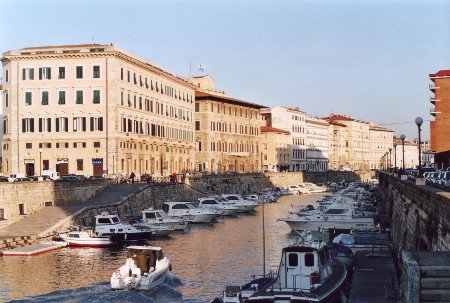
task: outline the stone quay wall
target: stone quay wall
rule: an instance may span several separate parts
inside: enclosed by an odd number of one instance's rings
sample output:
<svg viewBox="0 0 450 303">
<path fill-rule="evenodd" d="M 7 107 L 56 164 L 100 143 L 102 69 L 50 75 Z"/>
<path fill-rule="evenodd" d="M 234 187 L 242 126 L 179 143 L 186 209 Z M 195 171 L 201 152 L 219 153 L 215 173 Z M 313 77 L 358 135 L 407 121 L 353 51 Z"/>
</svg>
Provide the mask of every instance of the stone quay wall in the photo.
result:
<svg viewBox="0 0 450 303">
<path fill-rule="evenodd" d="M 450 199 L 443 194 L 436 190 L 427 186 L 416 186 L 413 182 L 407 181 L 403 181 L 391 174 L 385 173 L 380 173 L 379 176 L 381 191 L 386 208 L 388 222 L 391 228 L 392 242 L 396 258 L 400 261 L 402 250 L 411 251 L 450 251 Z"/>
<path fill-rule="evenodd" d="M 111 180 L 82 180 L 84 181 L 61 182 L 48 181 L 28 182 L 4 182 L 0 183 L 0 209 L 3 209 L 4 219 L 0 221 L 0 228 L 9 225 L 18 221 L 27 215 L 38 211 L 44 208 L 46 204 L 57 206 L 83 202 L 104 189 L 110 184 Z M 23 204 L 23 208 L 24 214 L 20 214 L 19 204 Z"/>
</svg>

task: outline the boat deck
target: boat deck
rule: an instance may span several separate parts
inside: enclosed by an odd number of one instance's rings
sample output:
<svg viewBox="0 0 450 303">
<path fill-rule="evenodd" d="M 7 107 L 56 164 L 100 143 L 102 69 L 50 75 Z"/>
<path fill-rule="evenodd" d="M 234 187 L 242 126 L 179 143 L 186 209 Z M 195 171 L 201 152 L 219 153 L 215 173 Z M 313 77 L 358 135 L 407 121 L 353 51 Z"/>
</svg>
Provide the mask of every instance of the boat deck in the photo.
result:
<svg viewBox="0 0 450 303">
<path fill-rule="evenodd" d="M 398 296 L 399 290 L 393 259 L 389 254 L 384 256 L 378 255 L 374 256 L 367 251 L 361 251 L 356 254 L 356 259 L 355 264 L 348 303 L 386 303 L 397 302 L 396 297 Z"/>
<path fill-rule="evenodd" d="M 343 284 L 336 287 L 335 283 L 342 280 L 347 278 L 347 270 L 345 265 L 340 261 L 336 259 L 333 259 L 333 273 L 330 280 L 329 278 L 321 287 L 309 293 L 300 290 L 284 291 L 273 288 L 273 282 L 263 287 L 254 294 L 248 298 L 250 302 L 258 302 L 257 297 L 290 297 L 292 302 L 318 302 L 316 301 L 325 302 L 329 301 L 321 301 L 329 296 L 329 294 L 337 292 L 343 285 Z"/>
<path fill-rule="evenodd" d="M 43 243 L 30 245 L 28 246 L 20 247 L 5 251 L 3 253 L 4 256 L 31 256 L 43 253 L 57 249 L 67 246 L 67 242 L 53 242 L 51 243 Z"/>
</svg>

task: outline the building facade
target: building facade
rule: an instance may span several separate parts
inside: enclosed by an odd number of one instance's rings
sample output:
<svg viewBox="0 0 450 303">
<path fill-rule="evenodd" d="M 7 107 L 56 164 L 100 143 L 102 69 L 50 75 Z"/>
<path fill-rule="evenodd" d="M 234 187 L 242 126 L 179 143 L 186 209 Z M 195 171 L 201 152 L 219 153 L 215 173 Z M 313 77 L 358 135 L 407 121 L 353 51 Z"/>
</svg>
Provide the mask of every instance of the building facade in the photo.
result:
<svg viewBox="0 0 450 303">
<path fill-rule="evenodd" d="M 430 122 L 430 129 L 431 149 L 435 154 L 435 164 L 437 168 L 443 168 L 450 167 L 450 89 L 450 70 L 441 70 L 436 73 L 428 75 L 433 83 L 429 85 L 429 88 L 435 95 L 430 97 L 430 102 L 435 106 L 430 109 L 430 114 L 434 116 L 434 120 Z"/>
<path fill-rule="evenodd" d="M 391 155 L 390 161 L 393 163 L 390 163 L 391 167 L 394 167 L 394 153 L 395 153 L 393 145 L 394 132 L 392 130 L 388 129 L 375 125 L 371 124 L 369 127 L 369 137 L 370 139 L 369 144 L 370 148 L 369 159 L 369 169 L 380 169 L 380 160 L 384 155 L 385 153 L 389 152 Z"/>
<path fill-rule="evenodd" d="M 290 153 L 291 162 L 290 163 L 289 171 L 302 171 L 307 169 L 306 160 L 306 113 L 296 108 L 290 108 L 279 106 L 274 107 L 261 110 L 261 112 L 265 118 L 266 122 L 266 126 L 275 128 L 290 132 L 291 136 Z"/>
<path fill-rule="evenodd" d="M 33 47 L 3 52 L 3 123 L 4 127 L 3 148 L 3 170 L 5 174 L 24 173 L 29 176 L 41 174 L 43 170 L 53 170 L 63 174 L 71 173 L 83 175 L 108 175 L 152 172 L 155 176 L 187 171 L 193 168 L 194 147 L 194 124 L 193 119 L 195 87 L 186 80 L 112 45 L 88 44 L 76 45 Z"/>
<path fill-rule="evenodd" d="M 348 160 L 349 155 L 348 144 L 348 129 L 346 125 L 342 123 L 335 121 L 329 121 L 329 170 L 349 170 L 350 166 Z"/>
<path fill-rule="evenodd" d="M 328 121 L 321 119 L 307 116 L 305 120 L 306 130 L 306 171 L 321 172 L 328 170 L 329 152 L 329 129 L 330 125 Z"/>
<path fill-rule="evenodd" d="M 228 97 L 223 92 L 215 91 L 210 87 L 208 90 L 202 89 L 202 82 L 205 78 L 190 78 L 197 86 L 194 117 L 195 123 L 195 168 L 197 171 L 206 172 L 222 173 L 227 172 L 252 172 L 261 171 L 262 156 L 260 132 L 260 128 L 264 122 L 259 110 L 265 106 Z M 209 86 L 216 86 L 210 81 L 213 78 L 207 78 Z"/>
<path fill-rule="evenodd" d="M 394 141 L 397 145 L 394 152 L 393 157 L 396 153 L 396 157 L 392 163 L 396 161 L 398 169 L 414 169 L 418 167 L 419 161 L 419 155 L 418 144 L 414 143 L 413 141 L 405 140 L 403 147 L 402 141 L 398 138 L 394 137 Z M 385 161 L 387 163 L 387 157 Z M 404 164 L 403 161 L 403 156 L 404 158 Z"/>
<path fill-rule="evenodd" d="M 265 126 L 261 127 L 261 136 L 263 159 L 262 158 L 263 168 L 264 171 L 276 172 L 289 171 L 291 161 L 290 156 L 290 151 L 291 137 L 289 132 L 283 130 Z"/>
</svg>

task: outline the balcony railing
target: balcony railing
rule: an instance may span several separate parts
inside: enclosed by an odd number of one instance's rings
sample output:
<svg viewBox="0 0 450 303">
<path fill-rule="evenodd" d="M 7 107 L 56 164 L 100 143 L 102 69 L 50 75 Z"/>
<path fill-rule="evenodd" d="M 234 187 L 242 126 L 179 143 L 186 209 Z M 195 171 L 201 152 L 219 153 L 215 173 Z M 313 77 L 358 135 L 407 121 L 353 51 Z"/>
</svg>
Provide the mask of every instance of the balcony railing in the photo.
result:
<svg viewBox="0 0 450 303">
<path fill-rule="evenodd" d="M 434 92 L 436 90 L 434 89 L 438 89 L 441 87 L 436 87 L 434 83 L 430 84 L 429 85 L 429 89 Z"/>
<path fill-rule="evenodd" d="M 442 113 L 435 110 L 437 109 L 433 108 L 430 108 L 430 115 L 434 115 L 432 116 L 436 117 L 436 115 Z"/>
<path fill-rule="evenodd" d="M 434 98 L 436 97 L 431 97 L 430 95 L 429 101 L 430 99 L 430 103 L 435 104 L 437 103 L 435 102 L 439 102 L 442 100 L 438 99 Z"/>
</svg>

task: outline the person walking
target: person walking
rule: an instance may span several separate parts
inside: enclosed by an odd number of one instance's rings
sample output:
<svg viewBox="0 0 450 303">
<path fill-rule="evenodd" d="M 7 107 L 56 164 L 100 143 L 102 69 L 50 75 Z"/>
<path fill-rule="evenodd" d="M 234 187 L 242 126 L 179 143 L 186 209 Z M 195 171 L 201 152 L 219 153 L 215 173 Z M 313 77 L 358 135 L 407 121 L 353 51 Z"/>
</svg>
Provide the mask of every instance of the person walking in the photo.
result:
<svg viewBox="0 0 450 303">
<path fill-rule="evenodd" d="M 147 177 L 147 183 L 149 186 L 152 182 L 152 174 L 150 171 Z"/>
<path fill-rule="evenodd" d="M 135 175 L 133 171 L 130 175 L 130 176 L 132 183 L 133 185 L 134 183 Z"/>
</svg>

